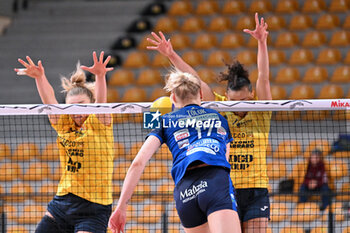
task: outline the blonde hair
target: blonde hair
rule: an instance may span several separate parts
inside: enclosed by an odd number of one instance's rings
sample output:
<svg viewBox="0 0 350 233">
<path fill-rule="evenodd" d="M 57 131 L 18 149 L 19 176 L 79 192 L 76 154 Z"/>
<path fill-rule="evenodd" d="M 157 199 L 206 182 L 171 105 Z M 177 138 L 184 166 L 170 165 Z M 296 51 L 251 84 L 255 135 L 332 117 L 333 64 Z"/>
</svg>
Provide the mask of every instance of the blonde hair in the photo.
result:
<svg viewBox="0 0 350 233">
<path fill-rule="evenodd" d="M 200 79 L 191 74 L 182 72 L 177 70 L 171 72 L 170 73 L 167 78 L 165 87 L 163 88 L 168 92 L 172 92 L 178 97 L 183 100 L 190 98 L 197 95 L 199 93 L 201 84 Z"/>
<path fill-rule="evenodd" d="M 61 79 L 61 84 L 64 90 L 62 92 L 66 93 L 66 96 L 71 96 L 83 94 L 87 95 L 92 103 L 95 101 L 94 91 L 95 85 L 95 83 L 87 83 L 86 81 L 86 77 L 85 73 L 80 67 L 80 63 L 78 62 L 76 66 L 76 71 L 71 75 L 70 79 L 63 77 Z"/>
</svg>

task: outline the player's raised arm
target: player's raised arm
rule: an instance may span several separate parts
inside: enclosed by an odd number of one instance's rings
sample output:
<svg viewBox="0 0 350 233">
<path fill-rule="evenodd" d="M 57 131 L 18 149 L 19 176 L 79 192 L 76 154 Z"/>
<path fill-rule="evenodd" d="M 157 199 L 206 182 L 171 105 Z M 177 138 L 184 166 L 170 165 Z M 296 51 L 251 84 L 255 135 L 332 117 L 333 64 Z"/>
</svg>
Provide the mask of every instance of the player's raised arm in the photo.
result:
<svg viewBox="0 0 350 233">
<path fill-rule="evenodd" d="M 147 46 L 147 49 L 151 50 L 155 50 L 166 56 L 177 69 L 183 72 L 189 73 L 199 78 L 200 78 L 197 72 L 178 55 L 173 49 L 170 39 L 166 39 L 163 33 L 159 31 L 159 37 L 156 33 L 152 32 L 153 39 L 151 38 L 147 38 L 148 41 L 154 45 L 152 46 Z M 201 79 L 201 89 L 203 93 L 203 100 L 207 101 L 211 101 L 215 100 L 215 97 L 211 89 L 208 85 L 208 84 L 204 82 Z"/>
<path fill-rule="evenodd" d="M 32 78 L 34 78 L 36 83 L 37 89 L 43 103 L 46 104 L 56 104 L 58 103 L 53 89 L 46 77 L 44 68 L 42 64 L 41 60 L 39 60 L 37 66 L 28 55 L 27 57 L 26 57 L 27 61 L 27 62 L 23 61 L 22 59 L 18 59 L 18 61 L 26 68 L 17 68 L 13 69 L 17 72 L 18 75 L 26 75 Z"/>
<path fill-rule="evenodd" d="M 147 139 L 143 145 L 129 168 L 124 181 L 122 191 L 118 203 L 116 210 L 112 214 L 109 220 L 109 227 L 112 231 L 114 233 L 124 232 L 124 227 L 126 223 L 126 215 L 127 205 L 141 176 L 146 165 L 149 160 L 159 147 L 161 144 L 159 139 L 155 136 L 150 135 Z"/>
<path fill-rule="evenodd" d="M 268 33 L 267 28 L 268 26 L 262 17 L 259 23 L 258 13 L 255 14 L 256 27 L 254 31 L 249 30 L 244 28 L 244 31 L 252 36 L 258 40 L 258 53 L 257 57 L 258 75 L 258 79 L 256 84 L 256 88 L 257 96 L 259 100 L 270 100 L 272 99 L 270 87 L 269 74 L 269 62 L 267 46 L 267 39 Z"/>
</svg>

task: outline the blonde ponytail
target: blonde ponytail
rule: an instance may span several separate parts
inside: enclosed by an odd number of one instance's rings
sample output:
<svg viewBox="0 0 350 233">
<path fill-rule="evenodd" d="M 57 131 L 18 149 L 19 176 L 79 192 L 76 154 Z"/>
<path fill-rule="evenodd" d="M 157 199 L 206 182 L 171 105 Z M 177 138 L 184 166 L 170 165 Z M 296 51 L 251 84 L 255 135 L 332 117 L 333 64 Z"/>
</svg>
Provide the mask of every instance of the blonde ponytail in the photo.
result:
<svg viewBox="0 0 350 233">
<path fill-rule="evenodd" d="M 191 74 L 182 72 L 181 72 L 177 70 L 172 72 L 168 75 L 166 82 L 166 86 L 163 88 L 168 92 L 172 92 L 178 97 L 183 100 L 196 96 L 199 93 L 201 84 L 199 78 L 198 78 Z"/>
</svg>

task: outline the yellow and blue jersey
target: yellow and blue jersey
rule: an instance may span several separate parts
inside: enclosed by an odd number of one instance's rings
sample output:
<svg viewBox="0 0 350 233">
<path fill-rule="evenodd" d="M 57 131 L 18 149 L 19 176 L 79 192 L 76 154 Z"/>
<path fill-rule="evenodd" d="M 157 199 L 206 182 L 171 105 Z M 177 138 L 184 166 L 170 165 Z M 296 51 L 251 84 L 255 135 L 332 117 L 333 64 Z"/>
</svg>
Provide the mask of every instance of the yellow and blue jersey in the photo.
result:
<svg viewBox="0 0 350 233">
<path fill-rule="evenodd" d="M 236 189 L 249 188 L 268 188 L 268 181 L 266 161 L 266 152 L 268 144 L 271 117 L 272 113 L 269 111 L 250 111 L 242 118 L 231 112 L 225 112 L 223 114 L 229 123 L 229 127 L 231 131 L 234 140 L 230 145 L 230 153 L 229 162 L 231 165 L 231 177 L 233 184 Z M 226 97 L 214 93 L 217 101 L 227 101 Z"/>
<path fill-rule="evenodd" d="M 114 152 L 114 147 L 113 124 L 107 126 L 101 123 L 95 114 L 90 114 L 82 126 L 78 128 L 72 118 L 68 115 L 61 115 L 57 123 L 51 126 L 56 130 L 58 135 L 57 142 L 59 149 L 61 166 L 63 173 L 58 186 L 57 196 L 62 196 L 66 194 L 71 193 L 92 202 L 104 205 L 112 204 L 112 180 Z"/>
</svg>

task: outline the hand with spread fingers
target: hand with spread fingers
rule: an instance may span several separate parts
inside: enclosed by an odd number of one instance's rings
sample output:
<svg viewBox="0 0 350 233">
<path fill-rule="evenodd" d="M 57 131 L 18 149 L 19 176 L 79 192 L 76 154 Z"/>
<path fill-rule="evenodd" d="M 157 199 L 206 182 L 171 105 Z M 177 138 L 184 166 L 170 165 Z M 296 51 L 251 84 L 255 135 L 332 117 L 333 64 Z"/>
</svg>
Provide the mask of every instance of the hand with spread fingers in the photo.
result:
<svg viewBox="0 0 350 233">
<path fill-rule="evenodd" d="M 165 56 L 169 57 L 170 56 L 174 53 L 172 45 L 169 38 L 167 40 L 162 32 L 159 32 L 159 37 L 156 33 L 152 32 L 151 34 L 153 37 L 153 39 L 149 38 L 146 40 L 153 44 L 153 46 L 147 46 L 147 49 L 152 50 L 156 50 Z"/>
<path fill-rule="evenodd" d="M 120 233 L 120 232 L 124 233 L 124 230 L 126 222 L 126 210 L 122 210 L 121 208 L 117 207 L 115 211 L 112 214 L 109 220 L 109 224 L 108 225 L 110 229 L 111 229 L 113 233 Z"/>
<path fill-rule="evenodd" d="M 258 13 L 255 14 L 256 27 L 254 31 L 247 29 L 242 30 L 244 31 L 244 32 L 249 34 L 259 41 L 262 42 L 266 41 L 268 34 L 269 34 L 267 30 L 268 25 L 267 24 L 264 20 L 264 18 L 261 18 L 259 23 L 259 20 Z"/>
<path fill-rule="evenodd" d="M 89 67 L 85 66 L 81 66 L 81 70 L 82 69 L 89 72 L 93 74 L 97 77 L 101 77 L 105 75 L 108 72 L 113 70 L 113 68 L 112 67 L 108 68 L 106 67 L 111 58 L 111 56 L 108 56 L 105 61 L 103 61 L 104 57 L 104 53 L 103 50 L 100 54 L 99 58 L 98 60 L 95 50 L 93 53 L 93 59 L 94 63 L 93 65 Z"/>
<path fill-rule="evenodd" d="M 43 66 L 41 60 L 39 60 L 37 66 L 28 55 L 27 57 L 26 55 L 27 62 L 21 59 L 18 59 L 19 63 L 20 63 L 26 68 L 16 68 L 14 69 L 17 74 L 20 75 L 26 75 L 32 78 L 36 79 L 45 76 L 45 71 Z"/>
</svg>

